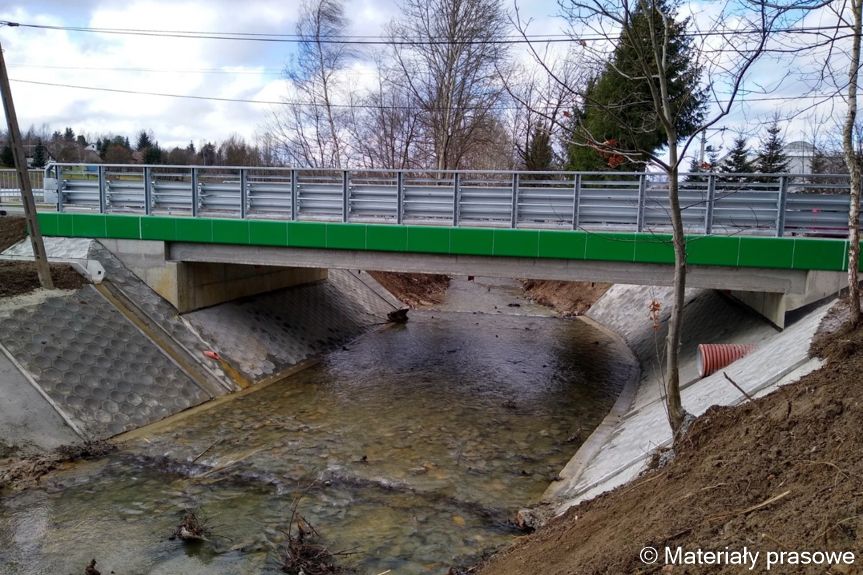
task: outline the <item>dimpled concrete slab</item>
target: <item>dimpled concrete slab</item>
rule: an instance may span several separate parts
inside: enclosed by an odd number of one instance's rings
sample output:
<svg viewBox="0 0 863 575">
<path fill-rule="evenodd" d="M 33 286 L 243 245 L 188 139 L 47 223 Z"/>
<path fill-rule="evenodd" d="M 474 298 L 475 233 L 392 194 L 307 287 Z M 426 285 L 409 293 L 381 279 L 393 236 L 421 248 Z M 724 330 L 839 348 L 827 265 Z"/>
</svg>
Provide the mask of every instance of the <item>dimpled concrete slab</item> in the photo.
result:
<svg viewBox="0 0 863 575">
<path fill-rule="evenodd" d="M 386 313 L 394 307 L 351 272 L 332 270 L 328 280 L 313 284 L 289 288 L 192 312 L 184 316 L 206 340 L 213 342 L 219 353 L 248 378 L 255 380 L 274 374 L 312 356 L 340 347 L 372 325 L 384 321 Z"/>
<path fill-rule="evenodd" d="M 227 390 L 237 390 L 236 385 L 217 363 L 209 360 L 203 361 L 203 352 L 211 349 L 211 345 L 202 340 L 179 315 L 175 308 L 130 271 L 109 251 L 97 242 L 93 242 L 88 257 L 99 261 L 105 269 L 107 281 L 116 287 L 154 323 L 168 334 L 175 342 L 181 346 L 198 362 L 201 367 L 221 384 Z"/>
<path fill-rule="evenodd" d="M 209 396 L 188 377 L 151 342 L 95 291 L 91 285 L 72 294 L 48 299 L 37 305 L 3 311 L 0 317 L 0 341 L 43 389 L 85 433 L 95 438 L 105 438 L 158 420 L 207 400 Z"/>
</svg>

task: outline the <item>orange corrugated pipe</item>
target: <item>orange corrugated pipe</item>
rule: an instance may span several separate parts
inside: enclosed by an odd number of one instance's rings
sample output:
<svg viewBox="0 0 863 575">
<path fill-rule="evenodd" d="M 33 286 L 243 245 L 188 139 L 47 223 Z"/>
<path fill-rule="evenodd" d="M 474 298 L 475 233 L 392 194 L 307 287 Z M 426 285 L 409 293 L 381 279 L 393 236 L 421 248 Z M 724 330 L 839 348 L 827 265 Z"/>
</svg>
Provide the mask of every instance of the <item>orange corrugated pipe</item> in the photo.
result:
<svg viewBox="0 0 863 575">
<path fill-rule="evenodd" d="M 697 364 L 699 373 L 699 377 L 705 377 L 713 373 L 750 353 L 755 350 L 756 344 L 699 344 L 698 349 Z"/>
</svg>

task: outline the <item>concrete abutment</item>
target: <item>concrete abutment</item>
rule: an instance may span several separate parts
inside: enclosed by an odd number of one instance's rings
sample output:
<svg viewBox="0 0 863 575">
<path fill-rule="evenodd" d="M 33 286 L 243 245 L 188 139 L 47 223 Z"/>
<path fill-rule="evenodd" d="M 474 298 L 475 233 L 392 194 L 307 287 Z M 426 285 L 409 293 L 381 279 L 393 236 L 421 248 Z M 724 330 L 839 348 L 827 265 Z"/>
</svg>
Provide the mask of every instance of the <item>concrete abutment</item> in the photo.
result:
<svg viewBox="0 0 863 575">
<path fill-rule="evenodd" d="M 173 305 L 180 314 L 245 297 L 325 280 L 328 276 L 327 268 L 289 267 L 249 264 L 212 262 L 185 262 L 168 260 L 165 241 L 102 239 L 101 243 L 129 269 L 157 293 Z"/>
</svg>

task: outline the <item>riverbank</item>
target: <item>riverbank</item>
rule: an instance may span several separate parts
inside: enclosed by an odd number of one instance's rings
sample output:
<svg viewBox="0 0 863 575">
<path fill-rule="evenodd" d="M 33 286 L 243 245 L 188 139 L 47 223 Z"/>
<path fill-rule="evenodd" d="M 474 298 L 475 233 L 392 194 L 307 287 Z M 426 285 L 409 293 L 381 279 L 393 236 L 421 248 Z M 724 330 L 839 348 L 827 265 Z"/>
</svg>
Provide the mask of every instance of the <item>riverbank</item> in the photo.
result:
<svg viewBox="0 0 863 575">
<path fill-rule="evenodd" d="M 825 366 L 768 395 L 733 407 L 712 407 L 696 420 L 685 437 L 675 445 L 675 456 L 666 466 L 650 469 L 631 482 L 575 506 L 511 548 L 493 558 L 479 572 L 485 575 L 544 575 L 657 572 L 660 565 L 646 565 L 639 560 L 639 551 L 646 546 L 712 550 L 751 548 L 756 551 L 850 550 L 863 555 L 863 495 L 859 480 L 863 467 L 859 454 L 863 439 L 863 422 L 859 412 L 863 402 L 863 389 L 858 378 L 863 368 L 863 327 L 848 333 L 839 332 L 821 336 L 813 351 L 824 356 Z M 772 571 L 786 573 L 824 573 L 829 568 L 796 566 Z M 739 573 L 739 566 L 713 566 L 710 573 Z M 860 573 L 859 564 L 847 569 L 835 569 L 829 573 Z"/>
</svg>

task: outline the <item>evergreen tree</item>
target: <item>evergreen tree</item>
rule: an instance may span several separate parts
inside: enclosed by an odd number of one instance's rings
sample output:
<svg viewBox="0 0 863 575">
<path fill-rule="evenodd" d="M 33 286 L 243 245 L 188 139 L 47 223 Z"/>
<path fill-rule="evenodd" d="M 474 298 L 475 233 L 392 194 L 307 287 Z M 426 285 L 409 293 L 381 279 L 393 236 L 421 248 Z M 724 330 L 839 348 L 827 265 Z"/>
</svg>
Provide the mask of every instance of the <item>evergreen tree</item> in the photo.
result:
<svg viewBox="0 0 863 575">
<path fill-rule="evenodd" d="M 43 144 L 41 139 L 38 139 L 34 151 L 32 165 L 35 168 L 42 168 L 45 166 L 47 159 L 45 146 Z"/>
<path fill-rule="evenodd" d="M 525 169 L 531 171 L 548 171 L 552 169 L 553 153 L 549 131 L 543 126 L 537 126 L 534 130 L 529 140 L 524 159 Z"/>
<path fill-rule="evenodd" d="M 66 127 L 65 131 L 63 135 L 63 139 L 68 142 L 74 142 L 75 140 L 75 136 L 74 132 L 71 127 Z"/>
<path fill-rule="evenodd" d="M 10 167 L 14 168 L 14 155 L 12 150 L 9 145 L 4 145 L 0 154 L 0 165 L 3 165 L 5 167 Z"/>
<path fill-rule="evenodd" d="M 728 154 L 719 166 L 719 172 L 725 174 L 731 174 L 752 173 L 755 169 L 751 160 L 749 160 L 749 150 L 747 141 L 744 136 L 740 135 L 735 138 L 732 146 Z M 749 181 L 747 177 L 735 177 L 731 176 L 725 178 L 725 181 L 739 181 L 737 182 Z"/>
<path fill-rule="evenodd" d="M 768 174 L 784 173 L 788 171 L 790 160 L 784 152 L 784 140 L 780 134 L 781 130 L 778 124 L 778 120 L 774 118 L 771 124 L 767 129 L 767 134 L 760 144 L 760 149 L 755 162 L 755 167 L 758 172 Z"/>
<path fill-rule="evenodd" d="M 704 170 L 704 169 L 699 157 L 694 155 L 691 159 L 687 173 L 684 179 L 685 182 L 690 183 L 704 182 L 708 180 L 704 176 L 700 175 Z"/>
<path fill-rule="evenodd" d="M 162 162 L 162 151 L 157 143 L 147 147 L 144 151 L 143 160 L 145 164 L 158 164 Z"/>
<path fill-rule="evenodd" d="M 153 141 L 149 134 L 143 130 L 139 133 L 135 149 L 138 151 L 143 152 L 149 147 L 153 146 Z"/>
<path fill-rule="evenodd" d="M 658 10 L 652 9 L 646 13 L 643 3 L 637 3 L 628 25 L 622 32 L 610 62 L 596 79 L 588 84 L 581 110 L 576 114 L 573 146 L 569 154 L 569 169 L 590 170 L 601 166 L 605 169 L 641 170 L 646 160 L 645 152 L 652 152 L 665 144 L 665 131 L 657 117 L 648 81 L 639 79 L 652 72 L 643 69 L 639 55 L 650 41 L 650 18 L 656 28 L 661 29 L 664 23 Z M 679 138 L 685 138 L 692 134 L 704 116 L 707 93 L 700 85 L 701 70 L 695 63 L 697 59 L 691 37 L 685 34 L 689 19 L 672 22 L 672 32 L 668 43 L 667 58 L 670 63 L 669 84 L 670 99 L 675 105 L 676 128 Z M 590 141 L 612 143 L 611 147 L 629 151 L 635 162 L 620 156 L 599 153 L 588 145 Z M 671 0 L 656 0 L 657 8 L 665 13 L 676 14 Z"/>
</svg>

